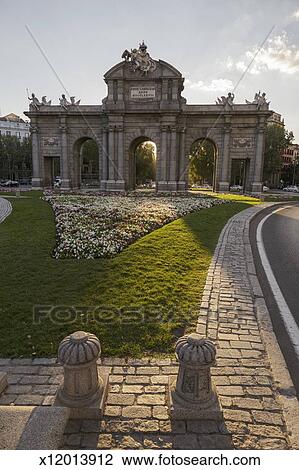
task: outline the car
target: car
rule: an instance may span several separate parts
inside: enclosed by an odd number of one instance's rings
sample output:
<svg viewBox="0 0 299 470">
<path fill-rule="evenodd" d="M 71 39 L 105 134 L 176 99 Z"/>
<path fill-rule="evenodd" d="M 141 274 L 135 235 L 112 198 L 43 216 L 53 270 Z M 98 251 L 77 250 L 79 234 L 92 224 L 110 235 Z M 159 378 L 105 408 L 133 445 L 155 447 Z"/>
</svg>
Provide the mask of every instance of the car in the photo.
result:
<svg viewBox="0 0 299 470">
<path fill-rule="evenodd" d="M 62 181 L 60 177 L 56 177 L 53 184 L 54 188 L 60 188 L 62 183 Z"/>
<path fill-rule="evenodd" d="M 233 191 L 241 191 L 243 190 L 243 186 L 239 185 L 232 185 L 231 187 L 230 185 L 230 190 Z"/>
<path fill-rule="evenodd" d="M 291 186 L 287 186 L 283 188 L 283 191 L 292 192 L 299 192 L 299 188 L 298 187 L 294 185 L 289 185 Z"/>
<path fill-rule="evenodd" d="M 19 186 L 19 182 L 14 180 L 7 180 L 0 185 L 3 187 L 17 187 Z"/>
</svg>

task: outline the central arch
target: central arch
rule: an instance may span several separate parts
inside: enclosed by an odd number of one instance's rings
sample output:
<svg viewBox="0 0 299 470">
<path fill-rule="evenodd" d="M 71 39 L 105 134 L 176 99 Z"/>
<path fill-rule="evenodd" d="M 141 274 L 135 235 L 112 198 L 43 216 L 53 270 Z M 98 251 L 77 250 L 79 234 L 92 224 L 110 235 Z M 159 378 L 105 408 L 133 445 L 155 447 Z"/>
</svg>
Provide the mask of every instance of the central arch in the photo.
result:
<svg viewBox="0 0 299 470">
<path fill-rule="evenodd" d="M 90 187 L 91 188 L 98 188 L 100 181 L 99 154 L 98 146 L 95 140 L 90 137 L 85 136 L 80 138 L 75 142 L 73 147 L 74 163 L 74 176 L 75 186 L 78 188 Z"/>
<path fill-rule="evenodd" d="M 156 189 L 157 187 L 157 147 L 155 142 L 150 138 L 146 136 L 141 136 L 135 139 L 134 139 L 130 146 L 129 155 L 129 167 L 128 190 L 134 190 L 139 188 Z"/>
<path fill-rule="evenodd" d="M 217 153 L 218 155 L 217 147 L 214 141 L 208 138 L 199 138 L 192 143 L 190 150 L 189 157 L 188 180 L 189 187 L 196 186 L 207 186 L 216 191 L 216 173 Z"/>
</svg>

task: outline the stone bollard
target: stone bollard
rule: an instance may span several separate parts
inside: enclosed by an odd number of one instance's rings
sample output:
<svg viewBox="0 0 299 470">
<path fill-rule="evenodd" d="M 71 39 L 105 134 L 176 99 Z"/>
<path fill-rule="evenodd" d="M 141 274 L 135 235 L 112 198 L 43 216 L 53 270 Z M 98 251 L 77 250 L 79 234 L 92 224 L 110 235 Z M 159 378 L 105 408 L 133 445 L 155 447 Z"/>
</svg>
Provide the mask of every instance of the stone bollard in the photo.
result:
<svg viewBox="0 0 299 470">
<path fill-rule="evenodd" d="M 210 367 L 215 365 L 216 347 L 212 341 L 196 333 L 182 336 L 177 342 L 175 348 L 176 356 L 179 362 L 179 369 L 177 378 L 169 378 L 169 413 L 172 418 L 177 419 L 200 419 L 221 420 L 223 415 L 216 391 L 212 384 Z"/>
<path fill-rule="evenodd" d="M 65 406 L 71 408 L 71 418 L 94 419 L 100 418 L 103 414 L 108 389 L 109 373 L 109 368 L 100 367 L 100 371 L 98 371 L 97 361 L 101 353 L 101 346 L 99 340 L 95 335 L 81 331 L 77 331 L 63 339 L 59 346 L 58 353 L 58 361 L 63 365 L 64 371 L 64 381 L 57 394 L 55 402 L 55 406 Z"/>
</svg>

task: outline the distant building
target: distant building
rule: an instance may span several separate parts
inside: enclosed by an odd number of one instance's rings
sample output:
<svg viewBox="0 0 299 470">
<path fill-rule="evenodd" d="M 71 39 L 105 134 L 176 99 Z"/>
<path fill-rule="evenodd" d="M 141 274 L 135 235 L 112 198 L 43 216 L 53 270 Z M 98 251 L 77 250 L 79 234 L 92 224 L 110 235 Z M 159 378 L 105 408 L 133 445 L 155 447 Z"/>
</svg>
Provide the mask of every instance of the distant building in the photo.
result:
<svg viewBox="0 0 299 470">
<path fill-rule="evenodd" d="M 274 124 L 279 126 L 284 127 L 284 119 L 281 118 L 281 114 L 274 112 L 273 112 L 271 116 L 267 119 L 267 123 L 268 125 L 272 125 Z"/>
<path fill-rule="evenodd" d="M 284 151 L 282 155 L 283 162 L 283 166 L 286 166 L 295 164 L 295 162 L 298 162 L 299 158 L 299 144 L 292 143 L 294 144 L 290 144 Z"/>
<path fill-rule="evenodd" d="M 13 113 L 11 113 L 5 116 L 0 117 L 0 136 L 15 136 L 20 139 L 23 139 L 30 136 L 30 123 L 25 121 L 20 117 Z"/>
</svg>

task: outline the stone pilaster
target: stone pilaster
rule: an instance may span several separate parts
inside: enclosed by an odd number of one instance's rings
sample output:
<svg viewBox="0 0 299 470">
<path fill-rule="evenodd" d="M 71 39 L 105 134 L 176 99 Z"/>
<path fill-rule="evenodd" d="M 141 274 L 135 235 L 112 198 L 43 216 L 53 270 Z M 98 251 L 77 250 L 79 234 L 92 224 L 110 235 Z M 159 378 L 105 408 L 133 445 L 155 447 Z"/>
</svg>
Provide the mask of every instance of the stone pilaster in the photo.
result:
<svg viewBox="0 0 299 470">
<path fill-rule="evenodd" d="M 160 174 L 158 182 L 158 191 L 167 191 L 167 173 L 168 165 L 167 144 L 168 130 L 168 126 L 163 125 L 162 127 L 161 125 L 161 149 L 160 170 Z"/>
<path fill-rule="evenodd" d="M 39 149 L 39 148 L 38 128 L 32 118 L 31 125 L 31 130 L 32 152 L 32 189 L 37 190 L 41 189 L 42 185 L 42 180 L 40 160 Z"/>
<path fill-rule="evenodd" d="M 229 175 L 230 153 L 230 146 L 231 128 L 230 123 L 226 123 L 225 127 L 224 128 L 223 149 L 223 153 L 221 169 L 221 180 L 219 183 L 219 191 L 228 191 L 229 189 Z M 214 172 L 217 169 L 215 168 Z"/>
<path fill-rule="evenodd" d="M 68 150 L 67 133 L 66 116 L 61 116 L 60 121 L 61 143 L 61 147 L 60 170 L 62 182 L 61 185 L 61 189 L 69 189 L 70 187 L 69 171 L 68 164 Z"/>
<path fill-rule="evenodd" d="M 260 124 L 257 129 L 256 146 L 255 166 L 254 171 L 254 175 L 252 185 L 252 193 L 258 193 L 262 191 L 263 185 L 262 179 L 263 175 L 262 176 L 263 168 L 263 160 L 264 142 L 264 138 L 265 128 L 263 124 Z"/>
<path fill-rule="evenodd" d="M 114 190 L 115 188 L 115 127 L 116 126 L 113 125 L 109 126 L 108 141 L 108 175 L 107 186 L 107 190 Z"/>
<path fill-rule="evenodd" d="M 124 173 L 124 129 L 122 125 L 118 125 L 120 126 L 117 126 L 117 139 L 118 143 L 117 148 L 117 164 L 116 185 L 116 190 L 124 190 L 125 188 Z"/>
<path fill-rule="evenodd" d="M 177 189 L 177 149 L 176 145 L 177 141 L 177 130 L 175 126 L 171 127 L 170 138 L 170 145 L 169 166 L 169 173 L 168 190 L 172 191 L 176 191 Z"/>
<path fill-rule="evenodd" d="M 102 153 L 101 151 L 102 159 L 101 165 L 102 169 L 102 176 L 101 180 L 100 185 L 101 190 L 105 191 L 106 190 L 108 175 L 108 131 L 106 126 L 102 130 Z"/>
<path fill-rule="evenodd" d="M 179 130 L 180 141 L 179 150 L 179 170 L 177 188 L 180 191 L 185 191 L 186 189 L 186 179 L 187 165 L 185 153 L 185 143 L 186 129 L 187 128 L 183 127 Z"/>
</svg>

